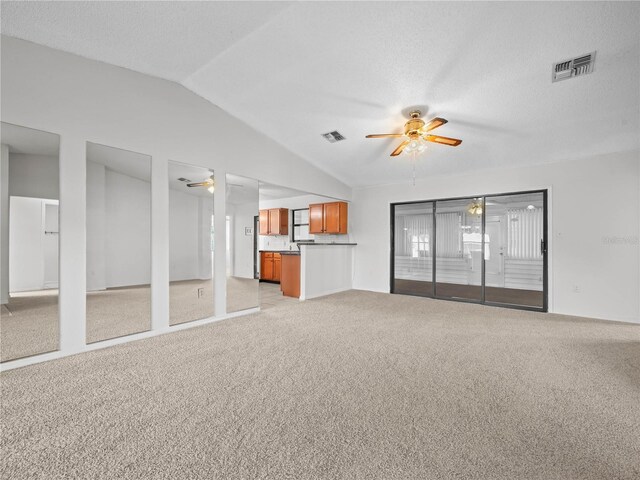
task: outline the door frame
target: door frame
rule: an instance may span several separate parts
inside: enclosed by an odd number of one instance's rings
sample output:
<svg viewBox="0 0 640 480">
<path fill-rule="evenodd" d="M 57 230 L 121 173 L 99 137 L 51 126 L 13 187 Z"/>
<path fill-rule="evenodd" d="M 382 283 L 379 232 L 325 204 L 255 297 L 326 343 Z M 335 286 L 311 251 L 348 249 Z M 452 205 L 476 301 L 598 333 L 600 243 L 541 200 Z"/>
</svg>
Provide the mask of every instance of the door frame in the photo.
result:
<svg viewBox="0 0 640 480">
<path fill-rule="evenodd" d="M 259 275 L 258 262 L 259 262 L 258 255 L 258 246 L 259 224 L 259 215 L 254 216 L 253 241 L 253 257 L 254 269 L 253 267 L 254 275 L 254 279 L 259 279 L 260 273 Z"/>
<path fill-rule="evenodd" d="M 458 302 L 480 304 L 499 307 L 542 312 L 548 312 L 549 306 L 549 259 L 550 255 L 548 230 L 549 230 L 548 212 L 549 188 L 528 190 L 510 192 L 460 196 L 456 197 L 429 199 L 390 203 L 390 264 L 389 277 L 390 293 L 394 295 L 395 249 L 395 206 L 425 203 L 432 203 L 433 219 L 433 233 L 432 290 L 431 294 L 422 295 L 406 293 L 407 295 L 420 296 Z M 543 307 L 538 307 L 485 301 L 485 263 L 484 259 L 485 249 L 486 197 L 494 197 L 532 194 L 541 193 L 543 197 L 543 236 L 541 248 L 543 249 Z M 436 225 L 436 202 L 441 201 L 470 199 L 481 198 L 483 207 L 482 222 L 482 249 L 481 300 L 444 297 L 437 297 L 436 280 L 436 240 L 437 236 Z"/>
</svg>

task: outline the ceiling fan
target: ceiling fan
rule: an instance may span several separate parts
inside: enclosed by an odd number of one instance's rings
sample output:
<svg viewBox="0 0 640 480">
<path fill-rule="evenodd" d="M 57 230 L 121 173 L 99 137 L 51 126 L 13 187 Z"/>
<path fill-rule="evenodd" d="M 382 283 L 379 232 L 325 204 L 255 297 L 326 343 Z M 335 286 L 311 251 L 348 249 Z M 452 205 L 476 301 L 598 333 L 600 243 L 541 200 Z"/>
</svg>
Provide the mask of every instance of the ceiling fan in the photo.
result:
<svg viewBox="0 0 640 480">
<path fill-rule="evenodd" d="M 214 175 L 212 175 L 206 180 L 201 182 L 191 183 L 187 183 L 187 187 L 205 187 L 210 193 L 214 193 L 215 187 Z M 227 183 L 227 187 L 239 187 L 243 189 L 244 185 L 232 183 Z"/>
<path fill-rule="evenodd" d="M 366 138 L 383 138 L 390 137 L 405 138 L 401 144 L 391 153 L 391 156 L 396 156 L 403 152 L 408 153 L 421 153 L 426 147 L 426 142 L 431 142 L 455 147 L 461 144 L 463 140 L 429 134 L 427 133 L 447 123 L 447 120 L 439 117 L 433 119 L 427 123 L 421 119 L 421 111 L 415 110 L 410 113 L 411 118 L 404 124 L 404 133 L 388 134 L 375 134 L 367 135 Z"/>
<path fill-rule="evenodd" d="M 210 193 L 214 193 L 215 185 L 214 179 L 214 175 L 211 175 L 208 179 L 202 182 L 190 183 L 187 184 L 187 187 L 205 187 Z"/>
</svg>

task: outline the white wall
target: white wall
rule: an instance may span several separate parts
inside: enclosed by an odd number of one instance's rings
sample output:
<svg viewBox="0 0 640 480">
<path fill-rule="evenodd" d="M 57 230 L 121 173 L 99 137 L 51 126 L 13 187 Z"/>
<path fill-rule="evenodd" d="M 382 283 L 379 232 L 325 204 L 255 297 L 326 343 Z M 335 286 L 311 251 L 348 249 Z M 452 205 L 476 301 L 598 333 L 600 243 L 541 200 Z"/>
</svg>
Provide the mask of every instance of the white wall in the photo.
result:
<svg viewBox="0 0 640 480">
<path fill-rule="evenodd" d="M 253 233 L 251 235 L 245 235 L 245 228 L 251 228 L 253 232 L 254 224 L 254 217 L 258 214 L 257 203 L 248 203 L 250 204 L 236 205 L 228 204 L 228 209 L 227 214 L 231 220 L 231 239 L 232 245 L 231 256 L 231 264 L 230 275 L 245 278 L 254 278 Z"/>
<path fill-rule="evenodd" d="M 350 199 L 350 188 L 232 116 L 177 84 L 2 35 L 1 52 L 1 116 L 3 121 L 58 134 L 60 139 L 60 347 L 65 354 L 85 350 L 86 232 L 86 141 L 152 155 L 152 331 L 168 329 L 169 316 L 168 289 L 169 276 L 168 159 L 216 170 L 215 231 L 225 231 L 225 174 L 229 172 L 292 188 L 313 191 L 332 197 Z M 225 238 L 219 235 L 215 245 L 215 303 L 217 316 L 226 315 Z"/>
<path fill-rule="evenodd" d="M 415 188 L 410 184 L 390 185 L 356 189 L 350 213 L 353 222 L 351 238 L 359 244 L 355 250 L 354 288 L 389 292 L 390 203 L 550 188 L 550 238 L 550 312 L 640 323 L 640 250 L 639 246 L 640 174 L 640 152 L 634 151 L 573 160 L 560 163 L 450 177 L 438 177 L 417 181 Z"/>
<path fill-rule="evenodd" d="M 106 279 L 108 287 L 151 284 L 151 194 L 149 182 L 118 173 L 106 168 L 106 232 L 107 238 L 105 251 L 107 262 Z"/>
<path fill-rule="evenodd" d="M 48 199 L 59 199 L 59 164 L 57 156 L 51 156 L 9 153 L 9 195 Z"/>
<path fill-rule="evenodd" d="M 171 188 L 169 195 L 170 275 L 170 281 L 176 281 L 198 279 L 211 279 L 211 258 L 209 226 L 211 222 L 211 216 L 213 212 L 213 196 L 206 197 L 191 195 Z"/>
<path fill-rule="evenodd" d="M 10 197 L 10 236 L 9 243 L 10 247 L 9 272 L 9 292 L 33 291 L 43 289 L 44 285 L 45 262 L 43 244 L 43 200 L 38 198 L 16 197 Z"/>
<path fill-rule="evenodd" d="M 88 291 L 102 290 L 107 288 L 106 273 L 106 240 L 106 169 L 104 165 L 95 162 L 87 161 L 86 166 L 87 189 L 86 196 L 86 267 L 87 282 L 86 287 Z"/>
<path fill-rule="evenodd" d="M 7 145 L 2 144 L 0 147 L 1 158 L 0 156 L 0 304 L 4 304 L 8 303 L 9 297 L 9 197 L 9 151 Z"/>
</svg>

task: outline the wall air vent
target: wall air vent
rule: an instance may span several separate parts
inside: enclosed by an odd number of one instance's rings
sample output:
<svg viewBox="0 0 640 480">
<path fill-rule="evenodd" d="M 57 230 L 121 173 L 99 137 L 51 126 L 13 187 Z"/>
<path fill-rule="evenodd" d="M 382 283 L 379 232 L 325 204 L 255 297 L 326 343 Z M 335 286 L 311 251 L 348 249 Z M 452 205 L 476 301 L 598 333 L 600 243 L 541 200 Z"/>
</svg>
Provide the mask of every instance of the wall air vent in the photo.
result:
<svg viewBox="0 0 640 480">
<path fill-rule="evenodd" d="M 334 131 L 327 133 L 321 135 L 325 138 L 325 139 L 331 143 L 335 143 L 339 141 L 345 140 L 345 137 L 341 135 L 338 131 Z"/>
<path fill-rule="evenodd" d="M 552 82 L 556 82 L 562 80 L 590 73 L 592 73 L 595 59 L 595 51 L 576 58 L 562 61 L 554 64 L 552 74 Z"/>
</svg>

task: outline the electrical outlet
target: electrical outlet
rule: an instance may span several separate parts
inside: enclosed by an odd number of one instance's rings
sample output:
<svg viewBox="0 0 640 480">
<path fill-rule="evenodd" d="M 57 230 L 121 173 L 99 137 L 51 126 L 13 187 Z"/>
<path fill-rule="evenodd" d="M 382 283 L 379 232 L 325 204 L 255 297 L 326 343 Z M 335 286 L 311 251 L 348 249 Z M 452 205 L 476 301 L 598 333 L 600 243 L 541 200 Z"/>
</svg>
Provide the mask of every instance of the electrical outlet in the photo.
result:
<svg viewBox="0 0 640 480">
<path fill-rule="evenodd" d="M 200 298 L 204 295 L 204 289 L 202 288 L 198 288 L 197 291 L 197 297 Z"/>
</svg>

